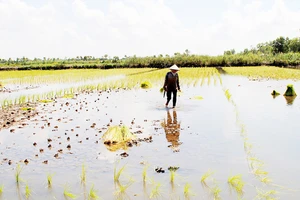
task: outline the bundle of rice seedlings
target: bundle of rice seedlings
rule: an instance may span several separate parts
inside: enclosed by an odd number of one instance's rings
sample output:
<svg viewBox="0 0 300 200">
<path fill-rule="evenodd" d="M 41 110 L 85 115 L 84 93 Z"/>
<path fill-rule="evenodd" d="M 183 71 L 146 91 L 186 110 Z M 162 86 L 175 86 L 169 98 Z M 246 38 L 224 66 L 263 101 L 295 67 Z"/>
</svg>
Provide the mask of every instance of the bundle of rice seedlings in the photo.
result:
<svg viewBox="0 0 300 200">
<path fill-rule="evenodd" d="M 128 142 L 136 139 L 136 136 L 131 133 L 128 127 L 124 126 L 112 126 L 103 134 L 102 139 L 104 142 L 105 143 L 109 142 L 113 144 L 125 142 Z"/>
<path fill-rule="evenodd" d="M 146 89 L 153 87 L 152 86 L 152 85 L 149 81 L 145 81 L 141 83 L 141 88 Z"/>
<path fill-rule="evenodd" d="M 284 92 L 284 96 L 297 96 L 297 95 L 292 84 L 288 84 L 290 85 L 287 85 L 287 89 L 285 93 Z"/>
<path fill-rule="evenodd" d="M 127 150 L 127 142 L 130 142 L 136 139 L 136 136 L 131 133 L 128 127 L 124 126 L 112 126 L 103 134 L 102 139 L 107 148 L 111 151 L 115 151 L 121 149 Z"/>
</svg>

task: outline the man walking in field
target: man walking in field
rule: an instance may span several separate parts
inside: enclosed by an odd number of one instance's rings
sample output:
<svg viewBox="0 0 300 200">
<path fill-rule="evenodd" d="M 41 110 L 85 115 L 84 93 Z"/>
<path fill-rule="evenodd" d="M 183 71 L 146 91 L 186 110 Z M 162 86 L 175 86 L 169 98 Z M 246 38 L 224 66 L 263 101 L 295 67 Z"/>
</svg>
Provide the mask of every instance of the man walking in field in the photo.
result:
<svg viewBox="0 0 300 200">
<path fill-rule="evenodd" d="M 180 91 L 179 78 L 178 74 L 179 68 L 174 64 L 170 69 L 171 71 L 166 74 L 164 85 L 163 87 L 164 89 L 167 93 L 167 101 L 165 105 L 167 107 L 171 99 L 173 93 L 173 108 L 175 108 L 177 99 L 177 91 Z"/>
</svg>

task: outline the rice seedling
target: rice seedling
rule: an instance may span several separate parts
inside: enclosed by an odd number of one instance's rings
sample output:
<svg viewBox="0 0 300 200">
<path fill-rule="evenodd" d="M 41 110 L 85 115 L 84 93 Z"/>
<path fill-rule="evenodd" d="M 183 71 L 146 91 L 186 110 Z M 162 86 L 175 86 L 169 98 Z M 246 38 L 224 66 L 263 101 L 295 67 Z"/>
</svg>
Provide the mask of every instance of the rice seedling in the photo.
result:
<svg viewBox="0 0 300 200">
<path fill-rule="evenodd" d="M 213 176 L 214 172 L 210 170 L 208 170 L 201 178 L 201 183 L 205 183 L 208 177 L 209 178 L 212 174 Z"/>
<path fill-rule="evenodd" d="M 143 179 L 143 182 L 145 182 L 147 178 L 147 172 L 149 165 L 145 165 L 143 169 L 142 175 Z"/>
<path fill-rule="evenodd" d="M 244 183 L 242 179 L 242 175 L 233 175 L 235 176 L 230 176 L 228 179 L 228 183 L 230 187 L 231 188 L 232 188 L 236 191 L 239 196 L 242 196 L 243 194 L 243 188 L 245 183 Z"/>
<path fill-rule="evenodd" d="M 4 184 L 0 185 L 0 195 L 3 193 L 4 189 L 4 185 L 2 185 Z"/>
<path fill-rule="evenodd" d="M 117 196 L 121 196 L 126 193 L 127 189 L 134 183 L 134 180 L 132 179 L 130 179 L 128 183 L 123 185 L 119 182 L 117 182 L 118 184 L 119 189 L 115 192 L 116 197 Z"/>
<path fill-rule="evenodd" d="M 225 95 L 229 102 L 231 99 L 231 95 L 229 91 L 229 89 L 227 89 L 223 92 L 225 92 Z"/>
<path fill-rule="evenodd" d="M 270 184 L 272 181 L 270 178 L 266 177 L 262 177 L 260 180 L 261 182 L 266 184 Z"/>
<path fill-rule="evenodd" d="M 69 186 L 66 184 L 64 188 L 64 193 L 63 191 L 64 196 L 68 198 L 74 199 L 78 196 L 74 194 L 69 191 Z"/>
<path fill-rule="evenodd" d="M 183 190 L 184 196 L 186 199 L 190 199 L 191 195 L 193 195 L 193 194 L 190 189 L 191 189 L 191 185 L 188 183 L 187 182 L 184 186 L 184 192 Z"/>
<path fill-rule="evenodd" d="M 48 173 L 47 176 L 47 183 L 49 188 L 52 187 L 53 179 L 53 174 Z"/>
<path fill-rule="evenodd" d="M 84 163 L 82 166 L 82 170 L 81 174 L 80 178 L 81 176 L 81 182 L 84 183 L 86 182 L 86 169 Z"/>
<path fill-rule="evenodd" d="M 159 198 L 161 195 L 161 184 L 159 183 L 154 183 L 155 186 L 152 188 L 149 198 L 151 199 L 154 198 Z"/>
<path fill-rule="evenodd" d="M 254 175 L 259 176 L 264 176 L 268 174 L 269 173 L 259 168 L 258 168 L 254 170 L 253 173 Z"/>
<path fill-rule="evenodd" d="M 257 192 L 257 197 L 256 195 L 255 199 L 270 200 L 275 200 L 277 199 L 276 196 L 278 192 L 274 190 L 264 191 L 257 188 L 256 190 Z"/>
<path fill-rule="evenodd" d="M 174 170 L 170 170 L 170 182 L 173 183 L 174 183 L 174 180 L 176 175 L 176 171 Z"/>
<path fill-rule="evenodd" d="M 97 195 L 97 191 L 94 189 L 94 185 L 93 184 L 89 192 L 88 199 L 90 200 L 94 200 L 99 199 L 101 198 Z"/>
<path fill-rule="evenodd" d="M 221 190 L 218 185 L 215 185 L 212 189 L 211 187 L 211 192 L 213 196 L 214 200 L 219 200 L 222 198 L 220 196 Z"/>
<path fill-rule="evenodd" d="M 19 184 L 22 180 L 20 177 L 20 176 L 22 169 L 20 165 L 21 164 L 17 164 L 15 175 L 15 179 L 17 184 Z"/>
<path fill-rule="evenodd" d="M 123 166 L 118 170 L 117 169 L 117 164 L 115 164 L 114 169 L 114 181 L 117 182 L 118 182 L 121 175 L 125 169 L 125 165 Z"/>
<path fill-rule="evenodd" d="M 28 185 L 28 183 L 26 183 L 25 188 L 25 195 L 27 199 L 31 196 L 31 190 Z"/>
</svg>

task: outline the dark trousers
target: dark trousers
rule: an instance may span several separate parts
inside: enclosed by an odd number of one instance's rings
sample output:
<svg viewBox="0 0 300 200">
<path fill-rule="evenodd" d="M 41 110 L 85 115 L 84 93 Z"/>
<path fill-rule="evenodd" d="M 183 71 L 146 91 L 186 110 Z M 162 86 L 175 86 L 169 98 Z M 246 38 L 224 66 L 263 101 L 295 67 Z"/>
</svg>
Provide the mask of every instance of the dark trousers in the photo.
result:
<svg viewBox="0 0 300 200">
<path fill-rule="evenodd" d="M 167 105 L 171 99 L 171 95 L 173 94 L 173 107 L 177 106 L 176 105 L 177 97 L 177 90 L 176 89 L 174 90 L 168 90 L 167 93 Z"/>
</svg>

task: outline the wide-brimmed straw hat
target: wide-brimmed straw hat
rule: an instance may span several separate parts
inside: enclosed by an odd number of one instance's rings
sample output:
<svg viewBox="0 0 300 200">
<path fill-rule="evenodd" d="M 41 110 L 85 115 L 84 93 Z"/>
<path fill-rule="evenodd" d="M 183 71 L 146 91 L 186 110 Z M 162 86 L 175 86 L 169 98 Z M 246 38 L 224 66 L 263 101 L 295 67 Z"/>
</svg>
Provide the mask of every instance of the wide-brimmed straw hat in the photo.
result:
<svg viewBox="0 0 300 200">
<path fill-rule="evenodd" d="M 171 69 L 169 70 L 175 70 L 179 71 L 179 69 L 177 65 L 175 64 L 169 68 Z"/>
</svg>

